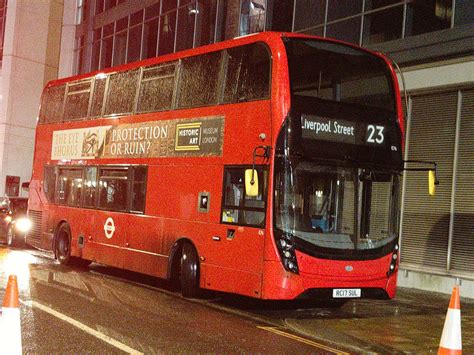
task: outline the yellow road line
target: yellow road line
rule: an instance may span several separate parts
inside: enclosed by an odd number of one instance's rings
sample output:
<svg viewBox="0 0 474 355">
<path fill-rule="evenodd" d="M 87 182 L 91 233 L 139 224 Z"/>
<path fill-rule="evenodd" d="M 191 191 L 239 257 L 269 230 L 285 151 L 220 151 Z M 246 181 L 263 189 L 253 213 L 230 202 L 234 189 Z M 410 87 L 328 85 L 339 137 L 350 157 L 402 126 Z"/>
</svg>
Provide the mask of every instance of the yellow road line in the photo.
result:
<svg viewBox="0 0 474 355">
<path fill-rule="evenodd" d="M 312 346 L 322 350 L 328 351 L 339 355 L 349 355 L 349 353 L 344 352 L 324 345 L 308 339 L 294 335 L 278 329 L 276 327 L 258 326 L 257 327 L 258 329 L 262 329 L 293 340 Z"/>
</svg>

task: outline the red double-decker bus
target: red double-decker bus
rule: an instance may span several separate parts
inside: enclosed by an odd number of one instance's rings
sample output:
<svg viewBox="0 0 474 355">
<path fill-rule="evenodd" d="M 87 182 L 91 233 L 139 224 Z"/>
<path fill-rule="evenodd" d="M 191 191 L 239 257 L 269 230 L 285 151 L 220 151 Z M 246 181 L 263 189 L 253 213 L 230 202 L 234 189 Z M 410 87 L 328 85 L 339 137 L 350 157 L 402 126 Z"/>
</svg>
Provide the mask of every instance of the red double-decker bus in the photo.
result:
<svg viewBox="0 0 474 355">
<path fill-rule="evenodd" d="M 36 248 L 52 251 L 62 264 L 96 262 L 172 280 L 179 285 L 184 296 L 196 297 L 200 289 L 218 290 L 264 299 L 384 297 L 394 297 L 396 290 L 399 233 L 400 175 L 402 168 L 402 112 L 397 79 L 391 64 L 384 56 L 342 42 L 302 35 L 269 32 L 253 35 L 75 77 L 50 82 L 44 90 L 36 135 L 33 175 L 30 185 L 29 215 L 34 225 L 25 241 Z"/>
</svg>

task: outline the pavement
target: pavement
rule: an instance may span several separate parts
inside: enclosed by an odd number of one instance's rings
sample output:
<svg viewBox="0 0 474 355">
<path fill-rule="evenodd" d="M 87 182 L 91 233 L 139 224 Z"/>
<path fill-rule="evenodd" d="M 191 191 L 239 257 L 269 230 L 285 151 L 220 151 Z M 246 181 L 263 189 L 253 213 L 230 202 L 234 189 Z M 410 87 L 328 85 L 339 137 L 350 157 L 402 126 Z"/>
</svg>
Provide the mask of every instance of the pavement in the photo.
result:
<svg viewBox="0 0 474 355">
<path fill-rule="evenodd" d="M 310 312 L 303 310 L 295 317 L 285 318 L 286 325 L 292 330 L 318 341 L 335 346 L 341 345 L 352 353 L 407 353 L 422 354 L 437 353 L 449 302 L 450 295 L 403 288 L 399 288 L 396 297 L 392 300 L 351 300 L 339 308 L 328 308 L 314 309 Z M 468 354 L 474 354 L 474 300 L 461 298 L 461 328 L 463 344 L 463 353 Z"/>
</svg>

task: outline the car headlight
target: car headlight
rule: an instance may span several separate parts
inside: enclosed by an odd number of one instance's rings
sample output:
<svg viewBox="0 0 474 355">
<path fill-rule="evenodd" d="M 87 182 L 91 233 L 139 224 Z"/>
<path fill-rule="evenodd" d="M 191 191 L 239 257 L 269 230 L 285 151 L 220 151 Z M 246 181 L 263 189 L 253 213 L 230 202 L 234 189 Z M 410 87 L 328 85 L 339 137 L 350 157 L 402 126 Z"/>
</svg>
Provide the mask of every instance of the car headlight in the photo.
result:
<svg viewBox="0 0 474 355">
<path fill-rule="evenodd" d="M 15 223 L 15 228 L 20 232 L 26 232 L 30 230 L 32 226 L 32 223 L 30 219 L 26 218 L 19 218 Z"/>
</svg>

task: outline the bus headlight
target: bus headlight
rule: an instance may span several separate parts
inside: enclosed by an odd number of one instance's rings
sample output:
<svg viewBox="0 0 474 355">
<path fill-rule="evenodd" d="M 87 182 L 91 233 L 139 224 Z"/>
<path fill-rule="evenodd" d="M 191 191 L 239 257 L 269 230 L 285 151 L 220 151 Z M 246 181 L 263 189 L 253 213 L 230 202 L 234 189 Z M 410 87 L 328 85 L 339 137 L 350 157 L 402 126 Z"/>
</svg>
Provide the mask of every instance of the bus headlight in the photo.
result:
<svg viewBox="0 0 474 355">
<path fill-rule="evenodd" d="M 9 215 L 5 217 L 4 220 L 8 223 L 10 223 L 12 221 L 12 217 Z"/>
<path fill-rule="evenodd" d="M 295 251 L 294 240 L 294 236 L 292 235 L 282 234 L 277 240 L 277 245 L 278 249 L 284 268 L 288 271 L 297 274 L 299 273 L 299 271 Z"/>
<path fill-rule="evenodd" d="M 393 272 L 394 274 L 397 265 L 397 261 L 399 257 L 398 252 L 399 254 L 399 245 L 397 244 L 395 244 L 394 249 L 392 253 L 391 261 L 389 267 L 389 269 L 387 273 L 387 277 L 389 277 Z"/>
<path fill-rule="evenodd" d="M 26 218 L 19 218 L 15 223 L 15 227 L 17 231 L 25 233 L 29 231 L 31 229 L 32 225 L 32 223 L 30 219 Z"/>
</svg>

